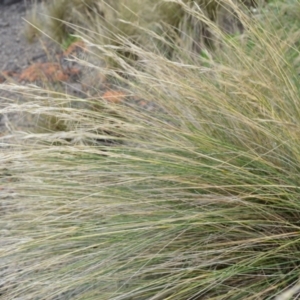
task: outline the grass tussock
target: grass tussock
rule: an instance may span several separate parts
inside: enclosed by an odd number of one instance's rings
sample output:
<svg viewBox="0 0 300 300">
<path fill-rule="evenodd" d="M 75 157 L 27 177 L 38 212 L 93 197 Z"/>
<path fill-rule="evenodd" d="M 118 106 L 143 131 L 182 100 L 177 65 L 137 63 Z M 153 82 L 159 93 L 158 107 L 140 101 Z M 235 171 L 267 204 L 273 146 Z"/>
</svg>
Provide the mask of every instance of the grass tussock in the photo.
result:
<svg viewBox="0 0 300 300">
<path fill-rule="evenodd" d="M 94 36 L 99 44 L 114 44 L 122 49 L 122 41 L 115 39 L 115 35 L 122 36 L 133 43 L 149 50 L 158 52 L 172 58 L 174 45 L 179 43 L 180 47 L 189 47 L 197 52 L 205 47 L 214 47 L 212 31 L 207 25 L 207 20 L 214 22 L 228 33 L 235 34 L 243 31 L 242 23 L 238 16 L 234 14 L 231 6 L 238 6 L 242 8 L 257 6 L 258 1 L 237 0 L 228 5 L 227 1 L 205 0 L 189 1 L 191 0 L 177 1 L 143 0 L 90 0 L 86 1 L 80 0 L 55 0 L 45 3 L 41 11 L 33 10 L 29 19 L 27 29 L 29 39 L 36 35 L 37 29 L 47 33 L 53 39 L 61 44 L 68 44 L 73 34 L 86 34 Z M 201 10 L 205 20 L 201 20 L 188 12 L 186 8 L 194 11 Z M 130 53 L 119 51 L 126 56 Z"/>
<path fill-rule="evenodd" d="M 247 30 L 242 37 L 232 37 L 224 34 L 198 10 L 184 6 L 185 10 L 200 21 L 209 24 L 221 43 L 214 53 L 196 55 L 185 48 L 174 47 L 176 60 L 170 60 L 159 53 L 148 51 L 122 36 L 114 35 L 125 51 L 129 51 L 139 58 L 134 65 L 122 58 L 115 47 L 96 43 L 86 35 L 81 37 L 93 48 L 117 61 L 121 69 L 101 69 L 120 83 L 129 95 L 157 105 L 154 113 L 135 105 L 106 103 L 101 110 L 90 109 L 98 99 L 81 100 L 92 105 L 81 109 L 66 106 L 67 97 L 59 97 L 50 90 L 14 88 L 16 92 L 25 93 L 33 99 L 30 103 L 8 106 L 5 111 L 18 110 L 38 115 L 46 114 L 68 123 L 68 127 L 55 132 L 33 133 L 18 132 L 9 136 L 1 137 L 3 148 L 1 177 L 3 181 L 3 197 L 0 208 L 1 260 L 0 295 L 6 299 L 108 299 L 118 300 L 167 299 L 173 300 L 192 299 L 291 299 L 298 293 L 300 237 L 299 170 L 300 151 L 299 140 L 300 116 L 298 75 L 293 64 L 297 33 L 276 30 L 264 19 L 253 22 L 240 11 L 236 11 Z M 118 141 L 107 146 L 102 140 Z"/>
</svg>

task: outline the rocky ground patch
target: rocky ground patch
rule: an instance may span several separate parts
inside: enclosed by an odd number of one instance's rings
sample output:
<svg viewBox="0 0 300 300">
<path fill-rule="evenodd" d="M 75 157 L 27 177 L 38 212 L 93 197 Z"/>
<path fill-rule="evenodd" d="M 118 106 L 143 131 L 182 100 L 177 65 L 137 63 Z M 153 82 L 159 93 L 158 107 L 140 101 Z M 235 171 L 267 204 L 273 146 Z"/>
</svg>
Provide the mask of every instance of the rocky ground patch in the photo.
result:
<svg viewBox="0 0 300 300">
<path fill-rule="evenodd" d="M 62 51 L 60 46 L 48 39 L 44 37 L 35 40 L 30 43 L 26 37 L 25 32 L 26 19 L 34 5 L 40 6 L 42 3 L 33 2 L 29 0 L 15 1 L 7 1 L 0 1 L 0 35 L 1 39 L 0 48 L 0 109 L 5 107 L 9 101 L 22 100 L 22 96 L 8 91 L 7 84 L 22 84 L 20 85 L 33 84 L 43 87 L 53 83 L 57 84 L 62 91 L 82 97 L 87 97 L 87 81 L 83 80 L 82 71 L 82 67 L 78 64 L 69 62 L 68 59 L 84 51 L 84 44 L 80 42 L 73 43 L 66 51 Z M 11 122 L 20 124 L 20 117 L 15 114 L 6 115 L 2 113 L 0 123 L 0 129 L 1 135 L 6 134 Z M 22 120 L 22 126 L 30 126 L 30 120 L 26 121 Z M 98 81 L 104 79 L 99 76 Z M 105 95 L 105 91 L 101 94 Z"/>
<path fill-rule="evenodd" d="M 45 36 L 34 40 L 30 44 L 26 37 L 25 30 L 26 21 L 34 4 L 37 9 L 41 8 L 42 3 L 35 0 L 9 1 L 0 1 L 0 35 L 1 39 L 0 50 L 0 110 L 5 108 L 9 102 L 20 102 L 25 101 L 24 96 L 20 93 L 11 92 L 9 86 L 14 84 L 25 85 L 29 84 L 41 87 L 55 86 L 59 91 L 76 97 L 85 98 L 98 96 L 99 101 L 109 101 L 114 103 L 127 102 L 138 104 L 142 109 L 155 110 L 154 105 L 146 102 L 140 99 L 133 99 L 125 96 L 126 92 L 106 81 L 105 76 L 96 70 L 84 69 L 81 64 L 74 62 L 74 57 L 81 57 L 87 50 L 83 42 L 79 41 L 73 42 L 65 51 L 58 45 Z M 0 136 L 3 136 L 15 129 L 19 130 L 30 129 L 34 127 L 36 121 L 29 116 L 21 116 L 15 113 L 7 113 L 0 114 Z"/>
</svg>

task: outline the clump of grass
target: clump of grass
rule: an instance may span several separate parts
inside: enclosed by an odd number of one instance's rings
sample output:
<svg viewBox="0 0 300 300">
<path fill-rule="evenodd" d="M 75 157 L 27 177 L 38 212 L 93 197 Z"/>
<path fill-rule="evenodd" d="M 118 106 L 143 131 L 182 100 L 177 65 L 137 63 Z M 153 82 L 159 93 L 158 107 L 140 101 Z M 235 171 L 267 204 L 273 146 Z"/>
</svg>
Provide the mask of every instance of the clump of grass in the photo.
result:
<svg viewBox="0 0 300 300">
<path fill-rule="evenodd" d="M 159 51 L 170 58 L 172 55 L 174 46 L 179 40 L 183 40 L 180 46 L 190 47 L 190 50 L 198 52 L 206 47 L 213 47 L 213 39 L 212 32 L 205 22 L 199 20 L 185 10 L 184 5 L 196 10 L 200 8 L 208 20 L 218 24 L 230 34 L 243 31 L 242 22 L 239 20 L 237 15 L 232 14 L 230 7 L 219 1 L 203 0 L 191 1 L 187 0 L 181 1 L 139 0 L 90 0 L 86 1 L 80 0 L 54 0 L 45 4 L 44 14 L 33 13 L 30 19 L 31 28 L 35 28 L 34 24 L 41 26 L 36 20 L 42 20 L 44 24 L 43 29 L 52 38 L 61 44 L 65 44 L 71 34 L 80 32 L 80 34 L 93 32 L 100 44 L 115 43 L 121 48 L 121 44 L 117 43 L 114 35 L 121 35 L 131 42 L 152 51 Z M 238 0 L 235 5 L 246 7 L 257 4 L 256 1 L 250 1 Z M 122 53 L 125 55 L 130 55 L 130 53 Z"/>
<path fill-rule="evenodd" d="M 157 105 L 154 113 L 135 106 L 107 104 L 109 108 L 117 109 L 123 120 L 103 111 L 71 108 L 58 116 L 74 123 L 65 133 L 22 134 L 10 153 L 2 157 L 2 164 L 8 171 L 2 172 L 7 184 L 16 194 L 1 202 L 1 249 L 0 257 L 3 282 L 0 290 L 6 299 L 130 299 L 271 299 L 275 296 L 282 300 L 289 293 L 281 294 L 285 289 L 297 293 L 299 275 L 299 163 L 300 155 L 299 138 L 300 118 L 298 77 L 288 56 L 291 43 L 260 21 L 253 23 L 241 11 L 237 11 L 248 30 L 241 39 L 229 39 L 210 23 L 200 11 L 183 6 L 189 13 L 212 26 L 221 42 L 221 49 L 212 54 L 196 55 L 183 48 L 174 48 L 181 60 L 173 61 L 158 53 L 147 51 L 120 36 L 119 41 L 125 49 L 141 58 L 134 66 L 123 59 L 113 46 L 95 44 L 91 45 L 119 62 L 120 69 L 116 72 L 112 69 L 104 71 L 127 84 L 128 93 Z M 60 102 L 54 97 L 50 107 L 46 99 L 38 97 L 36 102 L 19 107 L 34 114 L 46 113 L 58 117 L 56 107 Z M 115 138 L 122 142 L 111 146 L 97 144 L 91 145 L 90 141 L 105 138 Z M 73 142 L 64 143 L 66 137 Z"/>
</svg>

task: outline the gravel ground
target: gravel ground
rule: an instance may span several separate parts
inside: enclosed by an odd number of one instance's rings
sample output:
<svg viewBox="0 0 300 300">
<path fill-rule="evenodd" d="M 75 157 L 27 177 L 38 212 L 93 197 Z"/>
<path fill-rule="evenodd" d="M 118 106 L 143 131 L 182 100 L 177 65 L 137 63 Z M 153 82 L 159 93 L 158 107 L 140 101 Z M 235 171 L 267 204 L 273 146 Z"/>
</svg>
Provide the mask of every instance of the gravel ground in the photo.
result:
<svg viewBox="0 0 300 300">
<path fill-rule="evenodd" d="M 24 33 L 25 25 L 26 24 L 25 20 L 32 7 L 36 0 L 0 0 L 0 73 L 5 72 L 17 73 L 25 69 L 30 65 L 36 62 L 42 62 L 47 60 L 47 55 L 44 49 L 46 45 L 39 40 L 36 40 L 31 43 L 28 42 Z M 0 136 L 8 132 L 10 121 L 18 121 L 19 116 L 15 115 L 6 115 L 0 114 Z M 0 85 L 0 109 L 5 107 L 5 103 L 9 102 L 12 99 L 16 100 L 20 98 L 20 96 L 2 89 Z M 37 5 L 41 5 L 39 2 Z"/>
<path fill-rule="evenodd" d="M 27 0 L 23 0 L 9 5 L 4 5 L 0 3 L 0 70 L 19 71 L 17 70 L 23 69 L 32 63 L 46 58 L 46 54 L 40 41 L 36 41 L 29 43 L 26 39 L 24 32 L 25 19 L 32 6 L 32 1 Z"/>
<path fill-rule="evenodd" d="M 40 9 L 42 4 L 40 0 L 0 0 L 0 110 L 6 107 L 10 101 L 19 102 L 24 100 L 22 95 L 10 92 L 1 84 L 1 80 L 9 73 L 9 80 L 4 83 L 8 83 L 16 81 L 20 84 L 28 84 L 25 82 L 21 81 L 10 74 L 16 74 L 20 75 L 24 71 L 28 70 L 30 66 L 37 65 L 40 63 L 49 63 L 58 65 L 58 58 L 62 53 L 61 49 L 54 43 L 44 37 L 37 39 L 30 43 L 26 38 L 25 31 L 26 19 L 34 5 L 39 6 L 36 8 Z M 16 114 L 0 114 L 0 137 L 11 131 L 11 128 L 29 127 L 30 128 L 34 125 L 31 119 L 27 120 Z M 63 82 L 57 83 L 65 92 L 76 96 L 84 96 L 82 89 L 82 85 L 78 83 L 78 79 L 68 73 L 69 80 Z M 71 70 L 68 61 L 60 58 L 59 64 L 68 71 Z M 40 85 L 41 82 L 35 82 L 31 81 L 30 83 Z M 76 68 L 81 71 L 80 65 Z"/>
</svg>

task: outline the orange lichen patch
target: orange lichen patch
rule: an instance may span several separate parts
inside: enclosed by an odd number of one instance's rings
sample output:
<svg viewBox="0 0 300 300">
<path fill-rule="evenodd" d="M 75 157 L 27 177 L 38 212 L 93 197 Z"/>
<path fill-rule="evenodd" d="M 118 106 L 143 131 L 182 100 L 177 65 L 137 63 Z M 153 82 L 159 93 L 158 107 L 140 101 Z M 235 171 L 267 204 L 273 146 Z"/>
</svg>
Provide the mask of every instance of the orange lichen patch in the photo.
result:
<svg viewBox="0 0 300 300">
<path fill-rule="evenodd" d="M 0 72 L 0 83 L 6 82 L 5 81 L 9 78 L 11 78 L 17 75 L 17 74 L 11 71 L 4 71 Z"/>
<path fill-rule="evenodd" d="M 137 103 L 142 107 L 146 107 L 148 103 L 146 101 L 142 100 Z"/>
<path fill-rule="evenodd" d="M 116 91 L 110 90 L 112 91 L 107 91 L 103 94 L 102 98 L 106 101 L 113 103 L 120 103 L 124 100 L 126 96 L 123 92 L 117 91 Z"/>
<path fill-rule="evenodd" d="M 37 63 L 32 65 L 27 68 L 21 73 L 19 77 L 19 81 L 25 81 L 29 82 L 40 81 L 66 81 L 69 79 L 69 75 L 64 72 L 61 67 L 58 63 Z"/>
<path fill-rule="evenodd" d="M 65 56 L 74 55 L 76 54 L 78 50 L 81 51 L 86 51 L 86 46 L 83 41 L 79 40 L 80 41 L 77 41 L 73 43 L 64 51 L 63 55 Z"/>
</svg>

